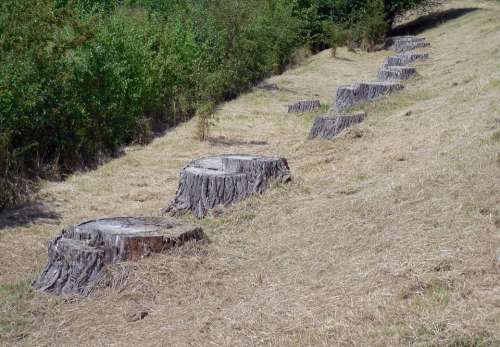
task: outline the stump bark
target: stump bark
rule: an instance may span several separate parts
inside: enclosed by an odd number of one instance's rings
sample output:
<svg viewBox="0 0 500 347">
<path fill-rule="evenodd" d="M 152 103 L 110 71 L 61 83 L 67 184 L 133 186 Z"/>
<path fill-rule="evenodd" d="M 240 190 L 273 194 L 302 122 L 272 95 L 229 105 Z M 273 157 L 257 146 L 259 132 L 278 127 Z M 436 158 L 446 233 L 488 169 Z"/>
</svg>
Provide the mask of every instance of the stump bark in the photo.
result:
<svg viewBox="0 0 500 347">
<path fill-rule="evenodd" d="M 351 86 L 341 86 L 337 88 L 335 107 L 337 111 L 340 111 L 358 104 L 372 100 L 398 91 L 404 89 L 403 84 L 392 82 L 369 82 L 365 83 L 358 83 Z"/>
<path fill-rule="evenodd" d="M 262 156 L 244 155 L 223 155 L 203 158 L 193 161 L 181 171 L 179 184 L 175 199 L 163 212 L 174 215 L 191 211 L 197 218 L 202 218 L 207 214 L 208 210 L 220 205 L 228 206 L 253 194 L 260 194 L 267 190 L 272 182 L 288 182 L 291 178 L 290 170 L 286 159 Z"/>
<path fill-rule="evenodd" d="M 159 253 L 171 248 L 180 246 L 188 241 L 204 239 L 204 233 L 200 227 L 191 225 L 183 225 L 168 219 L 155 217 L 143 218 L 120 217 L 94 220 L 64 228 L 56 237 L 49 241 L 48 250 L 48 263 L 33 286 L 38 290 L 59 295 L 75 293 L 85 295 L 104 277 L 106 267 L 124 261 L 135 261 L 155 253 Z"/>
<path fill-rule="evenodd" d="M 288 105 L 288 113 L 296 113 L 313 112 L 321 108 L 321 104 L 319 100 L 313 100 L 311 101 L 300 101 L 292 105 Z"/>
<path fill-rule="evenodd" d="M 398 53 L 406 52 L 421 48 L 425 48 L 430 46 L 430 42 L 416 42 L 408 41 L 406 42 L 402 41 L 404 42 L 399 42 L 393 46 L 393 49 Z"/>
<path fill-rule="evenodd" d="M 426 41 L 426 38 L 412 35 L 404 35 L 402 36 L 394 36 L 386 38 L 386 47 L 388 47 L 392 46 L 398 42 L 422 42 Z"/>
<path fill-rule="evenodd" d="M 366 112 L 359 112 L 352 115 L 340 115 L 332 117 L 326 116 L 320 116 L 316 118 L 312 128 L 309 135 L 309 139 L 313 139 L 319 137 L 326 139 L 332 139 L 342 132 L 345 129 L 355 124 L 363 122 L 366 116 Z"/>
<path fill-rule="evenodd" d="M 386 59 L 384 63 L 384 67 L 391 66 L 407 66 L 418 60 L 424 60 L 429 58 L 429 54 L 427 53 L 415 52 L 409 52 L 405 53 L 401 53 L 387 58 Z"/>
<path fill-rule="evenodd" d="M 412 67 L 404 66 L 385 66 L 378 72 L 378 81 L 388 81 L 407 80 L 411 78 L 412 76 L 416 74 L 416 69 Z"/>
</svg>

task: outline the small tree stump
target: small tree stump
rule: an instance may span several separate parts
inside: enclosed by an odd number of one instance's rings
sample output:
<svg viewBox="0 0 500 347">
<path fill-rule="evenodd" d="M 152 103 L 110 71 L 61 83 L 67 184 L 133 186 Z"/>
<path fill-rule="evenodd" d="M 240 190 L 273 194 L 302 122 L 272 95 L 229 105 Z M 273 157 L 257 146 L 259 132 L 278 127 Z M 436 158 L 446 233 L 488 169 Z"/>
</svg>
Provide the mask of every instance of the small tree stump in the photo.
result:
<svg viewBox="0 0 500 347">
<path fill-rule="evenodd" d="M 391 37 L 386 40 L 386 46 L 391 48 L 397 52 L 404 52 L 413 50 L 418 48 L 422 48 L 430 46 L 430 43 L 426 42 L 426 38 L 421 38 L 414 36 L 397 36 L 395 37 Z"/>
<path fill-rule="evenodd" d="M 394 44 L 393 49 L 398 53 L 400 53 L 410 51 L 421 48 L 429 47 L 431 43 L 427 42 L 413 42 L 409 41 L 407 42 L 398 42 L 395 46 Z"/>
<path fill-rule="evenodd" d="M 388 57 L 386 59 L 383 66 L 385 67 L 388 66 L 406 66 L 418 60 L 424 60 L 429 58 L 429 54 L 427 53 L 415 52 L 405 52 L 407 53 L 403 53 Z"/>
<path fill-rule="evenodd" d="M 262 194 L 274 181 L 286 182 L 291 179 L 290 170 L 286 159 L 262 156 L 244 155 L 222 155 L 207 157 L 193 161 L 181 171 L 179 186 L 174 201 L 162 212 L 173 214 L 183 213 L 190 211 L 198 218 L 204 217 L 208 210 L 220 205 L 226 206 L 230 204 L 241 200 L 252 194 Z"/>
<path fill-rule="evenodd" d="M 384 67 L 379 71 L 378 76 L 378 81 L 409 80 L 412 76 L 416 74 L 416 69 L 412 67 L 404 66 L 387 66 L 389 67 Z"/>
<path fill-rule="evenodd" d="M 165 218 L 157 218 L 153 217 L 145 218 L 120 217 L 114 218 L 93 220 L 65 228 L 56 237 L 49 241 L 48 249 L 49 261 L 34 286 L 38 290 L 59 295 L 73 293 L 86 294 L 103 278 L 105 267 L 127 260 L 136 261 L 153 253 L 159 253 L 171 248 L 179 246 L 190 240 L 203 240 L 204 234 L 199 226 L 182 225 Z"/>
<path fill-rule="evenodd" d="M 316 118 L 312 128 L 309 135 L 309 139 L 313 139 L 319 137 L 326 139 L 332 139 L 342 132 L 345 129 L 355 124 L 363 122 L 366 116 L 366 112 L 359 112 L 352 115 L 339 115 L 334 117 L 324 116 L 320 116 Z"/>
<path fill-rule="evenodd" d="M 405 35 L 401 36 L 394 36 L 386 38 L 386 46 L 389 47 L 399 42 L 422 42 L 426 41 L 426 38 L 412 35 Z"/>
<path fill-rule="evenodd" d="M 368 82 L 366 83 L 360 83 L 350 86 L 341 86 L 337 88 L 335 107 L 337 111 L 340 111 L 358 104 L 365 102 L 387 95 L 388 95 L 405 88 L 402 84 L 393 82 Z"/>
<path fill-rule="evenodd" d="M 313 112 L 321 108 L 321 104 L 319 100 L 314 100 L 310 101 L 300 101 L 292 105 L 288 105 L 288 113 L 298 113 Z"/>
</svg>

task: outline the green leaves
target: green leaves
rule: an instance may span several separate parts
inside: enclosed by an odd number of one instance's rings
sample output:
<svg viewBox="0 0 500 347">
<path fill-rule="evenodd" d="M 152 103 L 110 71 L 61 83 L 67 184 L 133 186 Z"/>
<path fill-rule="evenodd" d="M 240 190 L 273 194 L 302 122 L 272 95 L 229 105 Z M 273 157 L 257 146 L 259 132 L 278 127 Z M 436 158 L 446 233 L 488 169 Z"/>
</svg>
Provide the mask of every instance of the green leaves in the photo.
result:
<svg viewBox="0 0 500 347">
<path fill-rule="evenodd" d="M 236 95 L 270 73 L 282 70 L 298 43 L 298 20 L 293 17 L 293 7 L 288 0 L 254 0 L 235 2 L 231 0 L 178 0 L 172 1 L 150 0 L 4 0 L 1 5 L 0 24 L 0 133 L 9 133 L 9 141 L 1 146 L 2 156 L 16 163 L 16 176 L 34 177 L 44 174 L 44 168 L 58 166 L 59 172 L 69 172 L 79 166 L 92 166 L 103 155 L 113 155 L 121 146 L 134 141 L 143 142 L 157 123 L 172 124 L 194 114 L 196 109 Z M 14 172 L 13 165 L 1 173 L 3 179 Z"/>
<path fill-rule="evenodd" d="M 370 44 L 377 41 L 386 30 L 391 17 L 407 9 L 431 1 L 332 0 L 51 0 L 2 0 L 0 4 L 0 134 L 10 134 L 0 147 L 1 181 L 11 192 L 16 190 L 12 177 L 34 177 L 53 174 L 45 170 L 56 167 L 58 172 L 67 173 L 77 168 L 95 165 L 103 155 L 112 157 L 123 145 L 136 141 L 143 143 L 158 124 L 172 125 L 195 114 L 210 115 L 203 107 L 234 97 L 270 74 L 282 72 L 298 47 L 308 43 L 313 50 L 342 45 L 349 39 Z"/>
</svg>

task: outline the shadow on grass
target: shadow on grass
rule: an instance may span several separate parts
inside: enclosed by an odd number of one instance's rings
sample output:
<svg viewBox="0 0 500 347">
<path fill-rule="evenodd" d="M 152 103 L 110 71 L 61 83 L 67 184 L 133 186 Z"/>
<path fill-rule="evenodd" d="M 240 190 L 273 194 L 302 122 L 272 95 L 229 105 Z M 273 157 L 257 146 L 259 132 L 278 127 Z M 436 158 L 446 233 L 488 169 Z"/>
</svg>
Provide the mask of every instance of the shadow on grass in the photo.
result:
<svg viewBox="0 0 500 347">
<path fill-rule="evenodd" d="M 27 225 L 33 222 L 42 220 L 49 223 L 54 222 L 60 219 L 60 215 L 52 211 L 42 203 L 38 202 L 29 202 L 21 205 L 15 208 L 3 210 L 0 214 L 0 230 L 7 227 L 15 227 Z"/>
<path fill-rule="evenodd" d="M 416 35 L 421 33 L 425 31 L 436 27 L 448 21 L 456 19 L 467 14 L 481 9 L 477 8 L 460 8 L 458 9 L 451 9 L 430 14 L 420 17 L 413 21 L 394 27 L 391 31 L 390 35 L 393 36 L 412 35 Z"/>
</svg>

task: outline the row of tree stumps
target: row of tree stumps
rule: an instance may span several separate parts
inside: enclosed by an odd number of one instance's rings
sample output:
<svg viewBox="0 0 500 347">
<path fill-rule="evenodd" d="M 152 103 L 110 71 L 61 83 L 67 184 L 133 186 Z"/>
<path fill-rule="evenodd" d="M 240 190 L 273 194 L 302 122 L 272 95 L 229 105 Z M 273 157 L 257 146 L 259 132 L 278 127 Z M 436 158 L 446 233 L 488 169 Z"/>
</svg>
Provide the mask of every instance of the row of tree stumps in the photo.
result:
<svg viewBox="0 0 500 347">
<path fill-rule="evenodd" d="M 180 214 L 191 213 L 198 218 L 204 218 L 210 210 L 220 206 L 227 206 L 256 194 L 262 194 L 275 183 L 285 183 L 291 180 L 291 173 L 287 160 L 283 158 L 254 155 L 230 155 L 212 156 L 194 160 L 181 170 L 179 184 L 175 198 L 162 212 L 172 217 L 125 217 L 97 219 L 64 228 L 59 234 L 49 241 L 48 250 L 48 263 L 33 286 L 42 291 L 55 294 L 78 294 L 85 295 L 106 284 L 108 269 L 119 262 L 139 260 L 152 254 L 166 251 L 192 241 L 204 241 L 206 238 L 201 227 L 172 218 Z M 361 123 L 366 117 L 366 112 L 344 113 L 351 107 L 405 88 L 399 81 L 407 79 L 415 74 L 415 69 L 409 65 L 415 61 L 429 57 L 426 53 L 411 53 L 414 49 L 429 46 L 425 39 L 411 36 L 390 38 L 390 46 L 399 53 L 387 59 L 379 73 L 377 81 L 338 87 L 335 103 L 327 116 L 318 116 L 310 132 L 309 138 L 318 137 L 332 139 L 353 124 Z M 313 112 L 319 110 L 322 104 L 317 100 L 299 102 L 288 107 L 288 112 Z"/>
<path fill-rule="evenodd" d="M 65 228 L 55 237 L 48 242 L 48 262 L 38 279 L 34 284 L 35 288 L 44 292 L 56 294 L 76 294 L 87 295 L 96 289 L 107 285 L 109 269 L 118 263 L 126 261 L 135 261 L 156 253 L 164 252 L 172 248 L 181 246 L 187 242 L 204 241 L 206 237 L 201 227 L 172 217 L 190 212 L 199 218 L 205 217 L 210 209 L 220 206 L 226 206 L 244 199 L 251 195 L 264 193 L 275 182 L 288 182 L 291 178 L 290 168 L 285 158 L 248 155 L 221 155 L 207 157 L 192 161 L 181 171 L 179 185 L 175 198 L 169 206 L 163 210 L 163 214 L 170 213 L 171 217 L 149 217 L 144 218 L 126 217 L 98 219 Z"/>
<path fill-rule="evenodd" d="M 400 36 L 387 39 L 387 45 L 399 54 L 386 58 L 382 67 L 378 73 L 377 80 L 372 82 L 361 82 L 350 85 L 339 86 L 337 89 L 335 103 L 326 116 L 320 116 L 315 119 L 314 123 L 309 135 L 310 140 L 317 137 L 328 139 L 332 139 L 338 135 L 345 129 L 355 124 L 360 123 L 366 118 L 366 112 L 359 111 L 354 113 L 349 113 L 349 109 L 375 99 L 395 93 L 404 89 L 402 81 L 410 79 L 416 74 L 416 69 L 411 64 L 419 60 L 423 60 L 428 58 L 428 54 L 423 52 L 415 52 L 414 50 L 430 46 L 430 43 L 426 42 L 425 38 L 421 38 L 413 36 Z"/>
</svg>

